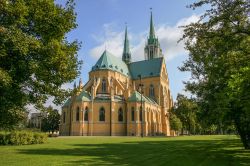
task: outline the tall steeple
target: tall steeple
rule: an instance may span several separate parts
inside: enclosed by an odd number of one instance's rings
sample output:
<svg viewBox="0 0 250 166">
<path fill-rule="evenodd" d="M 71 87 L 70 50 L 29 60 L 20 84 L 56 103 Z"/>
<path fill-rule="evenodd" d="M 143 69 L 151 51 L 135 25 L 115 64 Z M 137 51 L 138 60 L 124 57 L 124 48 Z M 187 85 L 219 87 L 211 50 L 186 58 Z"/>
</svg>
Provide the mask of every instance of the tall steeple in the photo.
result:
<svg viewBox="0 0 250 166">
<path fill-rule="evenodd" d="M 150 18 L 150 26 L 149 35 L 148 37 L 146 47 L 145 45 L 144 51 L 145 59 L 148 60 L 156 58 L 163 57 L 161 47 L 160 49 L 160 44 L 158 40 L 158 38 L 156 38 L 154 27 L 153 20 L 152 8 L 150 8 L 151 10 L 150 15 L 151 13 Z"/>
<path fill-rule="evenodd" d="M 131 53 L 129 47 L 129 42 L 127 32 L 127 25 L 125 29 L 125 34 L 124 45 L 122 59 L 126 64 L 129 64 L 131 61 Z"/>
<path fill-rule="evenodd" d="M 154 39 L 155 38 L 155 34 L 153 22 L 152 10 L 151 12 L 150 23 L 150 27 L 149 38 Z"/>
</svg>

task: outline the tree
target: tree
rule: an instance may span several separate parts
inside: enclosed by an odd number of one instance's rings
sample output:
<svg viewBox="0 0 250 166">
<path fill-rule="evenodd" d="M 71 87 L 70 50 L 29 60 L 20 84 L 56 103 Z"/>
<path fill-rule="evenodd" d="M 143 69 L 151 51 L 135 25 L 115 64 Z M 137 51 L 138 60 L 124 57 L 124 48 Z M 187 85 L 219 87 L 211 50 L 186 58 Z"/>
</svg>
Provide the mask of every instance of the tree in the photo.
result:
<svg viewBox="0 0 250 166">
<path fill-rule="evenodd" d="M 182 128 L 182 123 L 180 119 L 172 112 L 174 111 L 171 111 L 170 114 L 170 126 L 171 130 L 174 130 L 178 133 Z"/>
<path fill-rule="evenodd" d="M 215 120 L 217 124 L 224 124 L 233 121 L 240 136 L 244 146 L 246 149 L 250 149 L 250 94 L 249 90 L 250 86 L 250 37 L 249 8 L 250 4 L 248 0 L 201 0 L 189 6 L 194 9 L 205 5 L 210 8 L 201 16 L 198 22 L 185 26 L 183 38 L 186 48 L 189 52 L 189 57 L 180 68 L 181 71 L 190 71 L 192 75 L 192 81 L 186 82 L 186 89 L 196 96 L 196 100 L 203 106 L 205 113 Z"/>
<path fill-rule="evenodd" d="M 69 0 L 64 7 L 60 5 L 55 4 L 54 0 L 1 0 L 0 5 L 0 95 L 0 126 L 3 128 L 12 128 L 23 118 L 26 105 L 33 104 L 40 109 L 49 97 L 54 97 L 54 104 L 60 104 L 70 92 L 67 90 L 62 89 L 62 85 L 75 79 L 79 73 L 80 66 L 81 62 L 77 60 L 77 52 L 80 46 L 77 41 L 69 42 L 65 35 L 77 26 L 76 21 L 76 14 L 74 11 L 74 0 Z"/>
<path fill-rule="evenodd" d="M 196 103 L 191 99 L 189 99 L 185 96 L 181 94 L 178 94 L 177 96 L 176 103 L 175 103 L 173 111 L 181 121 L 182 123 L 183 129 L 190 131 L 188 132 L 193 134 L 195 133 L 196 119 L 196 113 L 198 109 L 198 107 Z M 183 131 L 182 129 L 182 133 L 183 135 Z"/>
<path fill-rule="evenodd" d="M 59 114 L 58 110 L 54 109 L 50 106 L 51 107 L 48 107 L 46 111 L 47 115 L 47 117 L 44 117 L 42 120 L 42 131 L 46 132 L 50 132 L 54 133 L 55 131 L 59 131 L 60 118 L 60 114 Z"/>
</svg>

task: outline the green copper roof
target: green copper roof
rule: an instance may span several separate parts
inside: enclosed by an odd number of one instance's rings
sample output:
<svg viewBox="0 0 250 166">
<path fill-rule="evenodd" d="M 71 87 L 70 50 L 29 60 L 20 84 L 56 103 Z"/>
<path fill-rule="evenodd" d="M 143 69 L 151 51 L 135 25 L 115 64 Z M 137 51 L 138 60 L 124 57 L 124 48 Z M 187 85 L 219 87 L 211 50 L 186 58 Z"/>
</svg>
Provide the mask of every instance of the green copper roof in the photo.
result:
<svg viewBox="0 0 250 166">
<path fill-rule="evenodd" d="M 91 101 L 91 97 L 89 93 L 87 91 L 83 91 L 76 97 L 76 101 Z"/>
<path fill-rule="evenodd" d="M 129 64 L 129 67 L 132 79 L 139 79 L 138 75 L 141 75 L 142 78 L 151 77 L 160 76 L 161 68 L 163 62 L 163 58 L 155 58 L 153 59 L 147 60 L 135 62 Z"/>
<path fill-rule="evenodd" d="M 150 103 L 153 104 L 157 104 L 154 99 L 153 99 L 149 97 L 145 96 L 145 98 L 147 98 Z"/>
<path fill-rule="evenodd" d="M 122 60 L 127 64 L 131 62 L 131 53 L 129 47 L 129 42 L 127 34 L 127 26 L 125 30 L 125 35 L 124 46 L 123 51 Z"/>
<path fill-rule="evenodd" d="M 153 21 L 152 11 L 151 10 L 150 24 L 150 28 L 148 40 L 148 44 L 153 44 L 159 46 L 160 45 L 158 39 L 157 37 L 156 39 L 155 33 Z"/>
<path fill-rule="evenodd" d="M 140 93 L 137 91 L 136 91 L 129 97 L 128 101 L 131 102 L 140 102 L 141 100 L 141 93 Z M 142 102 L 145 102 L 153 104 L 158 104 L 156 102 L 149 98 L 143 95 L 142 96 Z"/>
<path fill-rule="evenodd" d="M 128 101 L 131 102 L 140 102 L 141 100 L 141 93 L 140 93 L 137 91 L 136 91 L 129 97 Z M 147 97 L 146 99 L 144 95 L 142 95 L 142 102 L 143 102 L 147 101 Z"/>
<path fill-rule="evenodd" d="M 71 103 L 71 99 L 70 98 L 68 99 L 67 100 L 62 107 L 68 107 Z"/>
<path fill-rule="evenodd" d="M 117 57 L 116 57 L 107 51 L 105 50 L 97 62 L 92 68 L 92 71 L 99 70 L 110 70 L 118 72 L 127 76 L 131 76 L 130 75 L 128 68 L 128 67 L 125 62 L 124 62 L 120 59 Z"/>
<path fill-rule="evenodd" d="M 150 25 L 149 39 L 155 38 L 155 34 L 153 22 L 152 10 L 151 12 Z"/>
<path fill-rule="evenodd" d="M 148 38 L 148 44 L 151 44 L 149 45 L 153 44 L 157 46 L 160 46 L 160 44 L 158 40 L 158 38 Z"/>
</svg>

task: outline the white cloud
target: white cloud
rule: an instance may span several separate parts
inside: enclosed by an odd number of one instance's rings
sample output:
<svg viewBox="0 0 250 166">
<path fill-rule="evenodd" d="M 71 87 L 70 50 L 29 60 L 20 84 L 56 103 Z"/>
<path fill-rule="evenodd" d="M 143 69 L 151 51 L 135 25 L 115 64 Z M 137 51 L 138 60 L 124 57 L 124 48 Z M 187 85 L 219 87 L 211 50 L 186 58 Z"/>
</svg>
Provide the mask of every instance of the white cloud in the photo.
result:
<svg viewBox="0 0 250 166">
<path fill-rule="evenodd" d="M 117 32 L 113 30 L 113 27 L 116 26 L 112 23 L 110 24 L 105 24 L 103 25 L 104 31 L 104 35 L 92 35 L 92 37 L 100 44 L 94 48 L 90 50 L 90 55 L 94 57 L 95 58 L 99 58 L 105 49 L 105 48 L 116 56 L 120 56 L 122 54 L 123 48 L 123 32 Z"/>
<path fill-rule="evenodd" d="M 193 16 L 179 20 L 174 26 L 164 25 L 155 26 L 156 32 L 156 36 L 157 34 L 162 49 L 166 59 L 168 61 L 180 55 L 187 54 L 187 52 L 184 48 L 184 44 L 183 41 L 177 43 L 182 36 L 184 30 L 179 26 L 187 25 L 193 22 L 197 22 L 200 16 L 197 15 L 191 15 Z M 115 23 L 107 24 L 103 25 L 104 31 L 104 35 L 93 35 L 93 38 L 97 41 L 98 45 L 90 50 L 90 55 L 98 59 L 102 53 L 105 49 L 106 45 L 107 50 L 115 55 L 120 57 L 122 55 L 124 35 L 124 31 L 118 32 L 114 30 Z M 129 31 L 130 44 L 132 56 L 133 61 L 144 60 L 144 48 L 148 33 L 148 30 L 145 30 L 138 34 L 134 34 Z M 132 45 L 132 40 L 138 41 Z"/>
<path fill-rule="evenodd" d="M 202 15 L 197 15 L 195 14 L 189 17 L 185 18 L 184 18 L 178 21 L 176 25 L 177 26 L 183 26 L 187 25 L 191 23 L 195 23 L 195 22 L 199 21 L 199 17 Z"/>
<path fill-rule="evenodd" d="M 182 30 L 176 26 L 172 27 L 166 26 L 167 25 L 163 25 L 158 28 L 157 29 L 156 33 L 159 39 L 163 53 L 165 56 L 166 60 L 170 60 L 177 56 L 182 54 L 186 54 L 188 52 L 184 49 L 184 45 L 183 42 L 179 42 L 178 44 L 178 40 L 182 37 Z"/>
<path fill-rule="evenodd" d="M 176 43 L 181 38 L 183 33 L 182 28 L 178 28 L 181 26 L 191 24 L 189 23 L 198 21 L 199 17 L 198 15 L 193 15 L 189 17 L 181 19 L 173 26 L 163 24 L 161 25 L 155 26 L 156 34 L 158 37 L 162 49 L 164 54 L 167 61 L 169 61 L 180 55 L 187 54 L 187 52 L 184 48 L 184 43 L 182 42 Z M 103 24 L 103 33 L 99 34 L 93 34 L 92 37 L 97 41 L 98 45 L 90 50 L 90 55 L 96 59 L 100 57 L 106 47 L 108 51 L 112 53 L 116 56 L 120 57 L 122 56 L 124 37 L 124 31 L 115 31 L 117 25 L 113 23 Z M 132 55 L 132 61 L 144 60 L 144 49 L 146 41 L 148 34 L 148 29 L 136 34 L 129 32 L 130 47 Z M 49 106 L 50 105 L 54 108 L 61 110 L 61 106 L 58 106 L 53 103 L 53 98 L 51 97 L 46 101 L 45 106 Z M 62 89 L 73 89 L 73 83 L 69 83 L 62 85 Z M 37 111 L 33 105 L 27 105 L 27 109 L 33 112 Z M 189 95 L 183 89 L 181 93 Z M 110 0 L 115 1 L 117 0 Z"/>
</svg>

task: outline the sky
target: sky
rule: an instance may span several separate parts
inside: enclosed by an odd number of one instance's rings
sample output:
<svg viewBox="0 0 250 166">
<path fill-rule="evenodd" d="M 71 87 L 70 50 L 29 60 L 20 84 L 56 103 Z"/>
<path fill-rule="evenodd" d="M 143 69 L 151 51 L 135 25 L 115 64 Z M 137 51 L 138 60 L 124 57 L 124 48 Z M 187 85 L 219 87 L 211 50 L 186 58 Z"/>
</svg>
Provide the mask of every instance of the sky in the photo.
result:
<svg viewBox="0 0 250 166">
<path fill-rule="evenodd" d="M 178 68 L 188 57 L 188 53 L 184 48 L 184 42 L 177 42 L 182 36 L 183 30 L 180 26 L 189 24 L 189 23 L 197 21 L 199 17 L 204 11 L 204 9 L 193 10 L 185 6 L 191 4 L 195 0 L 75 0 L 76 4 L 77 21 L 78 27 L 67 34 L 67 40 L 72 41 L 77 40 L 83 43 L 78 53 L 79 59 L 83 61 L 80 76 L 75 80 L 78 83 L 80 77 L 85 84 L 88 80 L 88 73 L 101 55 L 105 48 L 114 55 L 118 57 L 122 57 L 123 44 L 124 38 L 125 22 L 127 25 L 131 51 L 132 55 L 132 61 L 144 60 L 144 47 L 149 32 L 150 12 L 150 8 L 152 8 L 153 18 L 156 34 L 160 42 L 161 47 L 166 60 L 167 71 L 169 76 L 170 88 L 174 101 L 178 93 L 185 94 L 183 81 L 187 81 L 190 77 L 190 73 L 184 73 L 179 71 Z M 64 88 L 73 88 L 73 82 L 63 85 Z M 65 4 L 65 0 L 57 0 L 56 3 Z M 52 100 L 48 100 L 47 105 L 52 104 Z M 60 110 L 60 105 L 56 107 Z"/>
</svg>

